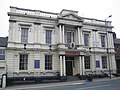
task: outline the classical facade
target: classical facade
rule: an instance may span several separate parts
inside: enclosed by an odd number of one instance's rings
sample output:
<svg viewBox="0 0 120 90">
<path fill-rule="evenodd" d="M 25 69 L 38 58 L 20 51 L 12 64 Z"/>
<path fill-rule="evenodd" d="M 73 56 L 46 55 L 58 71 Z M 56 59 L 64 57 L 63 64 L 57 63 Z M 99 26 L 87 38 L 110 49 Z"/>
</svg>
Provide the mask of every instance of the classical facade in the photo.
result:
<svg viewBox="0 0 120 90">
<path fill-rule="evenodd" d="M 9 22 L 9 30 L 8 45 L 6 49 L 6 55 L 7 71 L 8 77 L 29 77 L 54 76 L 59 75 L 60 77 L 64 77 L 69 76 L 90 74 L 99 73 L 99 74 L 104 72 L 108 74 L 111 74 L 108 72 L 114 73 L 116 72 L 115 53 L 114 49 L 113 36 L 111 23 L 110 21 L 106 21 L 89 18 L 82 17 L 78 16 L 78 11 L 68 10 L 64 9 L 59 13 L 55 13 L 38 10 L 34 10 L 26 9 L 15 7 L 10 7 L 10 12 L 8 12 L 8 16 L 10 17 Z"/>
</svg>

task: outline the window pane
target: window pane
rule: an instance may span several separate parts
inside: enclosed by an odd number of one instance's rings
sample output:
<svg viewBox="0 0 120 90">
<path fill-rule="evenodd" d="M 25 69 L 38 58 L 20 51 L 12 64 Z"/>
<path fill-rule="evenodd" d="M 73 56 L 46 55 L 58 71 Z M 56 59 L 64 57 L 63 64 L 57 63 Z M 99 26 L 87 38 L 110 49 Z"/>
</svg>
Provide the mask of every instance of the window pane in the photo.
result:
<svg viewBox="0 0 120 90">
<path fill-rule="evenodd" d="M 28 32 L 29 28 L 23 28 L 22 26 L 21 31 L 21 42 L 23 43 L 27 43 L 28 41 Z"/>
<path fill-rule="evenodd" d="M 85 46 L 89 46 L 89 34 L 84 34 L 84 44 Z"/>
<path fill-rule="evenodd" d="M 105 36 L 101 36 L 101 46 L 104 47 L 105 47 Z"/>
<path fill-rule="evenodd" d="M 98 61 L 96 61 L 96 68 L 100 68 L 100 62 Z"/>
<path fill-rule="evenodd" d="M 45 70 L 52 70 L 52 55 L 45 55 Z"/>
<path fill-rule="evenodd" d="M 19 69 L 22 70 L 27 70 L 28 66 L 28 55 L 24 54 L 21 54 L 20 56 Z"/>
<path fill-rule="evenodd" d="M 5 60 L 5 55 L 0 55 L 0 60 Z"/>
<path fill-rule="evenodd" d="M 51 44 L 52 34 L 52 30 L 46 30 L 46 42 L 47 44 Z"/>
<path fill-rule="evenodd" d="M 0 55 L 3 54 L 5 54 L 5 50 L 4 49 L 0 49 Z"/>
<path fill-rule="evenodd" d="M 90 56 L 86 56 L 84 57 L 85 63 L 85 69 L 90 69 Z"/>
<path fill-rule="evenodd" d="M 5 50 L 4 49 L 0 49 L 0 60 L 5 60 Z"/>
<path fill-rule="evenodd" d="M 40 60 L 35 60 L 34 63 L 34 67 L 36 68 L 40 68 Z"/>
<path fill-rule="evenodd" d="M 102 67 L 103 69 L 107 69 L 107 57 L 106 56 L 102 56 Z"/>
<path fill-rule="evenodd" d="M 70 44 L 71 42 L 71 32 L 67 32 L 67 44 Z"/>
</svg>

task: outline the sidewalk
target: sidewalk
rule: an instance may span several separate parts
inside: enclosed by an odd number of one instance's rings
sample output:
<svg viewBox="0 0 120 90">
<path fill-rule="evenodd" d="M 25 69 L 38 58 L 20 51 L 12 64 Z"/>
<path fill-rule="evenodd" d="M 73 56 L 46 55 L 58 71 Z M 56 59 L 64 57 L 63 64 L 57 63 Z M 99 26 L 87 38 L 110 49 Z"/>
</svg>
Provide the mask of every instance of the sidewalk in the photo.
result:
<svg viewBox="0 0 120 90">
<path fill-rule="evenodd" d="M 29 90 L 27 89 L 31 88 L 39 88 L 52 87 L 61 86 L 72 85 L 83 84 L 88 83 L 84 80 L 78 80 L 76 81 L 71 81 L 67 82 L 69 81 L 65 82 L 59 82 L 55 83 L 57 82 L 53 83 L 46 83 L 34 84 L 20 85 L 14 85 L 16 86 L 12 85 L 14 86 L 9 86 L 3 89 L 1 87 L 0 90 L 16 90 L 20 89 L 18 90 L 22 89 L 26 90 L 25 89 Z M 97 82 L 106 81 L 113 80 L 120 79 L 120 77 L 113 77 L 112 79 L 108 78 L 107 78 L 93 79 L 93 82 Z"/>
</svg>

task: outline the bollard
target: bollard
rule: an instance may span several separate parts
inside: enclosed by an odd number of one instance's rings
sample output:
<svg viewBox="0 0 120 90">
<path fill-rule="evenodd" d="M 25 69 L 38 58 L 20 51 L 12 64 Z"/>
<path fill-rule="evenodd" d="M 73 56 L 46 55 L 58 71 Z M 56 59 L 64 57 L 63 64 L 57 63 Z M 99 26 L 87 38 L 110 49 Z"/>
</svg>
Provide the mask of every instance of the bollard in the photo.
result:
<svg viewBox="0 0 120 90">
<path fill-rule="evenodd" d="M 2 88 L 5 88 L 6 86 L 6 77 L 5 73 L 2 77 Z"/>
</svg>

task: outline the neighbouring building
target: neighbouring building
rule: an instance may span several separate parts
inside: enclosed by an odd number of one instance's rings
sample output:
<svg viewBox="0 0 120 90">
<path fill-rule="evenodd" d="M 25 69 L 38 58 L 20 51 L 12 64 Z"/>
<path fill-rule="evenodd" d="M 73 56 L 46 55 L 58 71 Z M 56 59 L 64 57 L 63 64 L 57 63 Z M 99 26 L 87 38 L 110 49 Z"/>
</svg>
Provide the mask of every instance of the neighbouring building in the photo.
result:
<svg viewBox="0 0 120 90">
<path fill-rule="evenodd" d="M 114 32 L 114 43 L 116 55 L 115 53 L 116 66 L 117 74 L 118 76 L 120 73 L 120 39 L 118 38 L 116 38 L 116 34 Z"/>
<path fill-rule="evenodd" d="M 3 74 L 6 74 L 6 65 L 7 67 L 6 62 L 6 58 L 5 54 L 6 50 L 8 37 L 0 37 L 0 81 L 1 79 Z M 1 84 L 1 83 L 0 82 L 0 84 Z"/>
<path fill-rule="evenodd" d="M 8 45 L 6 49 L 6 59 L 7 69 L 6 67 L 8 78 L 19 78 L 24 77 L 24 79 L 28 77 L 33 77 L 35 78 L 53 76 L 60 76 L 62 80 L 63 79 L 65 79 L 67 75 L 68 76 L 92 74 L 102 74 L 103 72 L 109 74 L 109 70 L 112 73 L 116 73 L 115 53 L 114 49 L 113 34 L 112 30 L 113 26 L 111 26 L 111 21 L 97 20 L 98 19 L 88 18 L 78 16 L 78 11 L 68 10 L 64 9 L 59 13 L 55 13 L 38 10 L 33 10 L 20 8 L 11 6 L 10 8 L 10 12 L 8 12 L 8 16 L 10 17 L 9 22 L 9 28 Z"/>
</svg>

